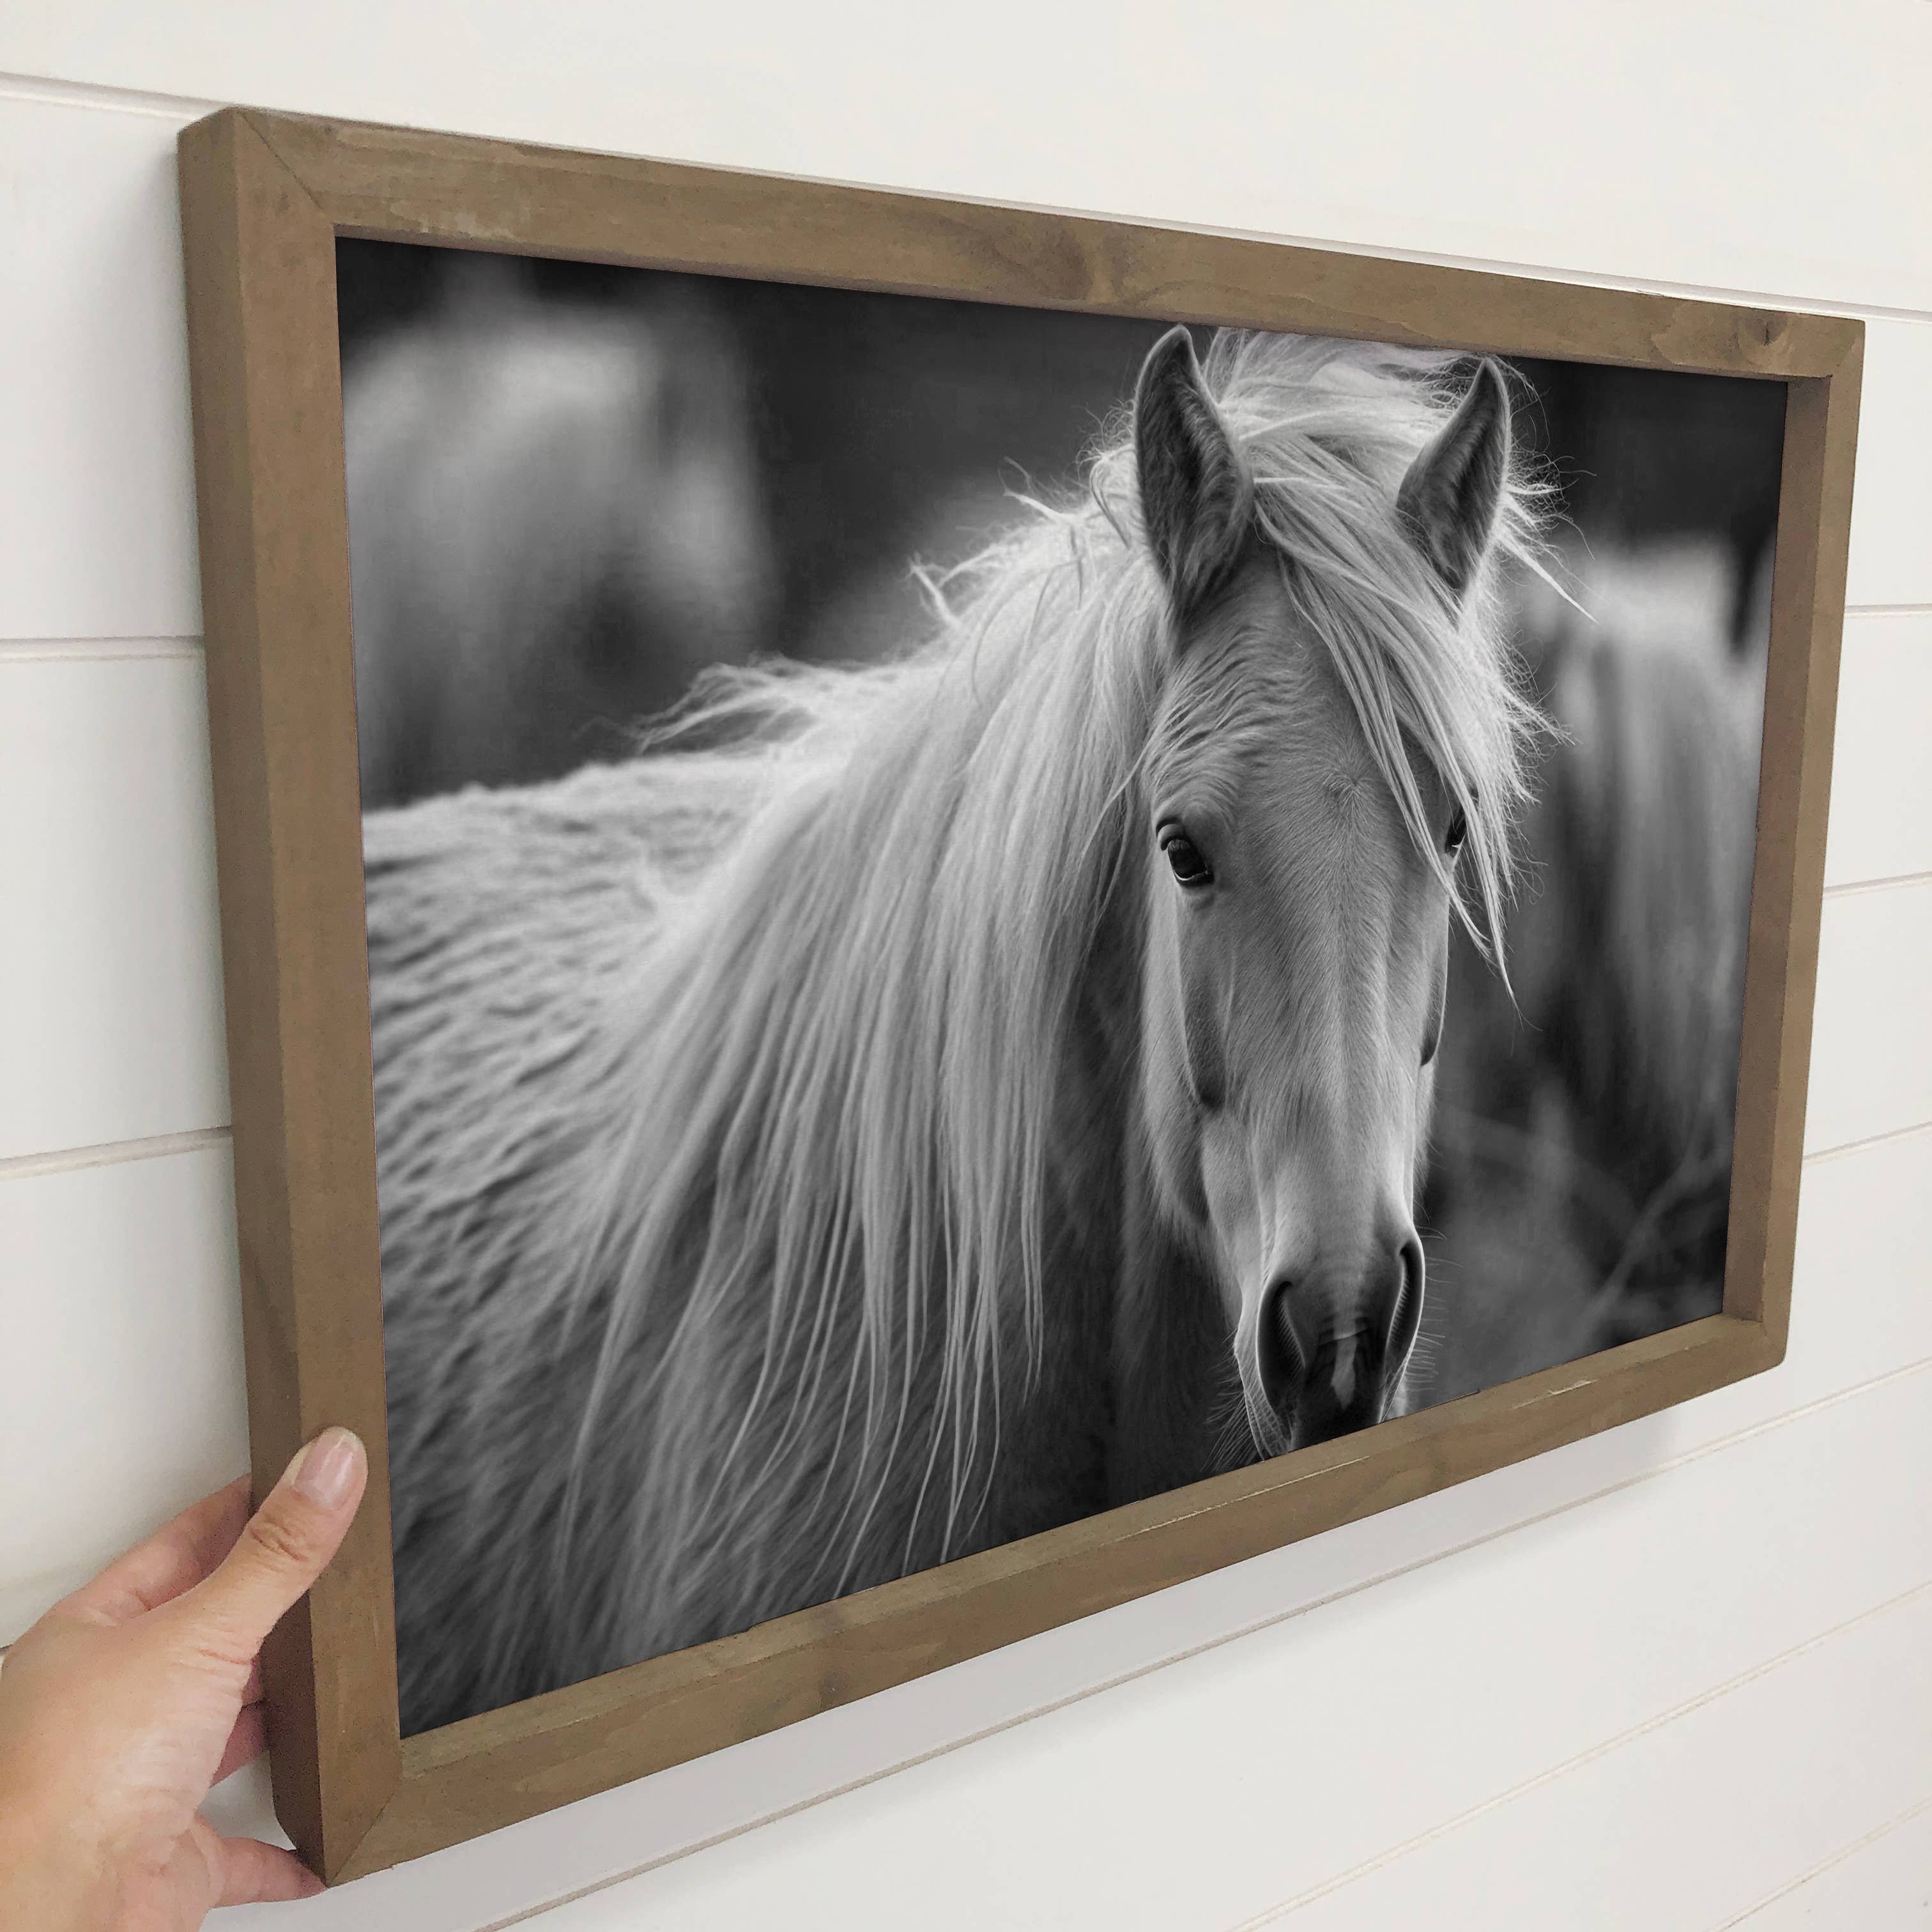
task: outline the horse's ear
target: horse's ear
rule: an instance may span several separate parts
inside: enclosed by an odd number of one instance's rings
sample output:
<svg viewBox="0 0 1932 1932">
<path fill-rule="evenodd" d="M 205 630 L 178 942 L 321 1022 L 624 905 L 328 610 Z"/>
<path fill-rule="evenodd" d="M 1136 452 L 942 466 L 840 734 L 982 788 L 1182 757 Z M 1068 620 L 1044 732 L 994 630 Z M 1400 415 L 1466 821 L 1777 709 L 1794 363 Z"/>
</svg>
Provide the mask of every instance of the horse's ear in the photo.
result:
<svg viewBox="0 0 1932 1932">
<path fill-rule="evenodd" d="M 1451 592 L 1460 596 L 1473 580 L 1492 536 L 1509 466 L 1511 448 L 1510 404 L 1501 370 L 1494 361 L 1486 358 L 1450 421 L 1414 459 L 1397 493 L 1397 516 Z"/>
<path fill-rule="evenodd" d="M 1150 350 L 1139 375 L 1135 405 L 1134 435 L 1142 514 L 1149 543 L 1178 613 L 1195 608 L 1226 576 L 1240 554 L 1252 509 L 1252 484 L 1206 388 L 1188 330 L 1178 326 Z"/>
</svg>

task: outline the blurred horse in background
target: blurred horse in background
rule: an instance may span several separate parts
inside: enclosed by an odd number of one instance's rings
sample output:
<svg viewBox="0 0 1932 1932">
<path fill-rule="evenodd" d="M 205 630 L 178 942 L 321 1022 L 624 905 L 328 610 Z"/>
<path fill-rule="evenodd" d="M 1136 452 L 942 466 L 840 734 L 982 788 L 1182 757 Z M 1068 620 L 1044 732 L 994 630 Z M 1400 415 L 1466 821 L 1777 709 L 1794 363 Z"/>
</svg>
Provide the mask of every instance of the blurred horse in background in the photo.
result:
<svg viewBox="0 0 1932 1932">
<path fill-rule="evenodd" d="M 1735 634 L 1726 614 L 1738 599 L 1718 556 L 1690 552 L 1670 560 L 1595 559 L 1579 598 L 1602 622 L 1542 596 L 1524 597 L 1518 639 L 1540 704 L 1561 734 L 1541 768 L 1523 829 L 1525 885 L 1506 928 L 1514 1002 L 1473 956 L 1455 962 L 1425 1221 L 1431 1240 L 1437 1292 L 1418 1351 L 1418 1387 L 1434 1402 L 1719 1310 L 1721 1298 L 1763 688 L 1764 598 L 1742 599 L 1754 617 Z M 1619 596 L 1624 582 L 1643 586 L 1640 598 Z"/>
<path fill-rule="evenodd" d="M 637 721 L 680 697 L 700 665 L 744 660 L 763 641 L 774 577 L 742 374 L 727 341 L 700 309 L 663 303 L 650 310 L 542 301 L 523 287 L 517 265 L 489 256 L 455 256 L 440 305 L 374 343 L 345 371 L 344 400 L 360 764 L 365 809 L 472 783 L 505 784 L 548 778 L 624 748 Z"/>
</svg>

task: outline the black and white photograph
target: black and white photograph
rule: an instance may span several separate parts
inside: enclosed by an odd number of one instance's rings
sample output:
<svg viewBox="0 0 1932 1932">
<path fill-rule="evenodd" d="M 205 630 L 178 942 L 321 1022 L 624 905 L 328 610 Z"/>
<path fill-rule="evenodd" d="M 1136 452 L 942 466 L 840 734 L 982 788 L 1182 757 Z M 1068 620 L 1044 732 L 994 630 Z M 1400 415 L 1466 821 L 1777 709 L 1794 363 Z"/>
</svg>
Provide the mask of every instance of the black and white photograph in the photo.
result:
<svg viewBox="0 0 1932 1932">
<path fill-rule="evenodd" d="M 1698 1320 L 1721 1306 L 1785 386 L 345 239 L 337 248 L 402 1731 L 415 1734 Z"/>
</svg>

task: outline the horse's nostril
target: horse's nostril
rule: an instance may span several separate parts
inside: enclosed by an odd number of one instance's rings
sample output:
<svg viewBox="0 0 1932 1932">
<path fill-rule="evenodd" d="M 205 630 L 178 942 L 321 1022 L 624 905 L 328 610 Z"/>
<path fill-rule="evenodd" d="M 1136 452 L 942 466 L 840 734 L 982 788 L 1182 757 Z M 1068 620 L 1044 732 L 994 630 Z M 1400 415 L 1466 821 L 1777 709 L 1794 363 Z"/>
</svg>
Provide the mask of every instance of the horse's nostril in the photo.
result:
<svg viewBox="0 0 1932 1932">
<path fill-rule="evenodd" d="M 1424 1295 L 1424 1262 L 1419 1243 L 1412 1232 L 1378 1249 L 1361 1275 L 1337 1280 L 1330 1294 L 1323 1279 L 1278 1279 L 1270 1286 L 1258 1308 L 1259 1370 L 1264 1395 L 1292 1432 L 1297 1447 L 1318 1442 L 1381 1420 L 1404 1371 L 1418 1330 Z"/>
<path fill-rule="evenodd" d="M 1300 1378 L 1305 1367 L 1302 1348 L 1292 1324 L 1290 1303 L 1294 1283 L 1285 1278 L 1274 1282 L 1264 1294 L 1260 1306 L 1258 1325 L 1259 1364 L 1263 1391 L 1271 1403 L 1279 1406 Z"/>
</svg>

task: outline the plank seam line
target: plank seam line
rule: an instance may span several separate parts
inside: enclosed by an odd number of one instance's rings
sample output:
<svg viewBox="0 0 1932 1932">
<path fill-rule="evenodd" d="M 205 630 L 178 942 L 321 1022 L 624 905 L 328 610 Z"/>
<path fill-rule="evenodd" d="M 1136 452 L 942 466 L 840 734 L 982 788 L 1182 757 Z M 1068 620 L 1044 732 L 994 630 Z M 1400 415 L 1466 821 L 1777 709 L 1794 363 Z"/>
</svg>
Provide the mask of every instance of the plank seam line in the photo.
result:
<svg viewBox="0 0 1932 1932">
<path fill-rule="evenodd" d="M 1802 1874 L 1778 1887 L 1742 1911 L 1710 1929 L 1710 1932 L 1732 1932 L 1747 1921 L 1890 1834 L 1932 1808 L 1932 1796 L 1916 1802 L 1850 1844 L 1839 1848 Z"/>
<path fill-rule="evenodd" d="M 1808 1152 L 1802 1158 L 1804 1168 L 1906 1141 L 1932 1132 L 1932 1122 L 1922 1122 Z"/>
<path fill-rule="evenodd" d="M 230 1138 L 230 1129 L 225 1126 L 64 1149 L 48 1153 L 0 1157 L 0 1180 L 26 1178 L 151 1160 L 224 1146 Z"/>
<path fill-rule="evenodd" d="M 100 83 L 73 82 L 16 72 L 0 72 L 0 98 L 24 100 L 30 103 L 184 122 L 216 111 L 223 103 L 163 93 L 147 92 Z"/>
<path fill-rule="evenodd" d="M 1874 619 L 1917 617 L 1932 614 L 1932 603 L 1882 603 L 1860 604 L 1847 602 L 1846 616 Z"/>
<path fill-rule="evenodd" d="M 1068 214 L 1128 226 L 1174 227 L 1192 233 L 1238 240 L 1255 240 L 1375 259 L 1492 271 L 1535 280 L 1749 307 L 1768 307 L 1796 312 L 1932 325 L 1932 310 L 1896 304 L 1823 300 L 1765 290 L 1611 274 L 1522 260 L 1370 244 L 1337 238 L 1179 221 L 1168 218 L 975 195 L 969 190 L 777 171 L 782 178 L 835 187 L 857 187 L 930 200 L 960 200 L 1008 210 Z M 0 71 L 0 98 L 184 121 L 216 111 L 224 102 Z M 592 147 L 575 151 L 620 159 L 644 159 L 737 173 L 772 173 L 773 170 L 672 155 Z M 490 130 L 501 139 L 538 140 L 526 130 L 500 127 Z M 359 119 L 354 112 L 309 110 L 320 118 Z M 259 100 L 250 104 L 266 112 L 292 112 Z M 442 128 L 423 130 L 464 134 L 465 130 Z"/>
<path fill-rule="evenodd" d="M 1823 896 L 1828 902 L 1868 894 L 1920 886 L 1932 878 L 1932 871 L 1922 869 L 1904 874 L 1884 875 L 1874 878 L 1848 880 L 1826 887 Z"/>
<path fill-rule="evenodd" d="M 1446 1838 L 1466 1826 L 1610 1756 L 1621 1749 L 1766 1677 L 1856 1629 L 1932 1594 L 1932 1580 L 1928 1580 L 1858 1613 L 1692 1697 L 1573 1756 L 1274 1906 L 1238 1922 L 1228 1932 L 1258 1932 L 1434 1843 Z"/>
<path fill-rule="evenodd" d="M 473 1932 L 506 1932 L 548 1912 L 796 1816 L 994 1737 L 1363 1593 L 1550 1521 L 1892 1383 L 1932 1370 L 1930 1355 L 1768 1418 L 1598 1489 L 1350 1583 L 1284 1611 L 1274 1612 L 859 1775 L 495 1920 L 473 1928 Z"/>
<path fill-rule="evenodd" d="M 112 661 L 138 659 L 176 659 L 199 657 L 202 652 L 202 639 L 192 636 L 0 639 L 0 664 L 17 662 Z"/>
</svg>

